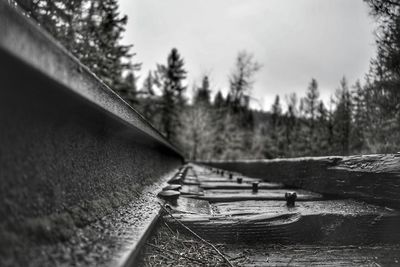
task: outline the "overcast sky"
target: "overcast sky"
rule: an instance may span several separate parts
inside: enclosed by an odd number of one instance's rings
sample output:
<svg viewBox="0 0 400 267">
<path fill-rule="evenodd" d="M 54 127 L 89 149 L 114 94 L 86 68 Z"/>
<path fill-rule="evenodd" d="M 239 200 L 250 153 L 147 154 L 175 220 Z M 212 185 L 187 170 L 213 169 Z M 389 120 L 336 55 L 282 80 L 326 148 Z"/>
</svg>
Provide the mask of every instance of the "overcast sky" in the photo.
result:
<svg viewBox="0 0 400 267">
<path fill-rule="evenodd" d="M 368 6 L 361 0 L 206 0 L 120 0 L 121 13 L 127 14 L 129 18 L 124 43 L 134 44 L 133 51 L 138 54 L 135 59 L 144 64 L 140 73 L 142 79 L 150 69 L 155 69 L 156 63 L 165 63 L 168 53 L 175 46 L 183 57 L 188 74 L 189 92 L 194 82 L 200 83 L 203 74 L 209 75 L 214 92 L 219 89 L 226 93 L 228 89 L 228 76 L 233 68 L 236 55 L 242 49 L 254 54 L 255 59 L 264 67 L 257 73 L 252 96 L 260 101 L 251 103 L 254 108 L 269 109 L 277 93 L 282 96 L 295 91 L 299 96 L 303 95 L 312 77 L 317 78 L 322 98 L 327 101 L 337 87 L 342 76 L 346 76 L 351 84 L 357 79 L 364 80 L 364 74 L 368 71 L 370 58 L 374 56 L 375 52 L 373 19 L 368 15 Z"/>
</svg>

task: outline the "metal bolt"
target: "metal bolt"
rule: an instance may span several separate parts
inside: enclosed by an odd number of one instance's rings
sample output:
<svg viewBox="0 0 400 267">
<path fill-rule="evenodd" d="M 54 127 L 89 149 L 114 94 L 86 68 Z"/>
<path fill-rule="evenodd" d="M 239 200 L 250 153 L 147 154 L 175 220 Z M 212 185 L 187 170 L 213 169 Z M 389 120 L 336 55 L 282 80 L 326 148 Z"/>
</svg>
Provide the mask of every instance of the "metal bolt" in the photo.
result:
<svg viewBox="0 0 400 267">
<path fill-rule="evenodd" d="M 242 183 L 243 179 L 244 178 L 238 177 L 237 179 L 237 183 L 240 184 Z"/>
<path fill-rule="evenodd" d="M 258 192 L 258 188 L 259 182 L 253 182 L 252 185 L 252 191 L 253 193 L 257 193 Z"/>
<path fill-rule="evenodd" d="M 286 203 L 288 207 L 293 207 L 295 206 L 295 202 L 297 198 L 297 193 L 295 192 L 286 192 L 285 195 Z"/>
<path fill-rule="evenodd" d="M 180 192 L 173 190 L 165 190 L 158 193 L 158 196 L 172 203 L 175 203 L 179 197 L 180 196 Z"/>
<path fill-rule="evenodd" d="M 233 178 L 233 174 L 231 173 L 229 173 L 229 179 L 232 179 Z"/>
</svg>

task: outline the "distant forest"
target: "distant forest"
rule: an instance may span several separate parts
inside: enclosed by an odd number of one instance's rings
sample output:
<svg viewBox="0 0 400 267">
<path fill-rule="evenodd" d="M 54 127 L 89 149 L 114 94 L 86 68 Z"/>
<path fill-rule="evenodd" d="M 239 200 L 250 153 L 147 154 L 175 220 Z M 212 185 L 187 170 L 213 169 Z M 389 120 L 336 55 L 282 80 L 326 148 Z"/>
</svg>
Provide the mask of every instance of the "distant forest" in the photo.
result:
<svg viewBox="0 0 400 267">
<path fill-rule="evenodd" d="M 370 70 L 363 78 L 366 82 L 349 85 L 345 77 L 338 82 L 338 86 L 328 105 L 324 104 L 319 97 L 318 81 L 310 77 L 305 96 L 299 96 L 295 93 L 285 96 L 276 96 L 274 103 L 269 111 L 255 111 L 250 108 L 249 103 L 254 76 L 260 67 L 251 54 L 244 51 L 238 53 L 233 70 L 229 77 L 229 94 L 223 95 L 220 91 L 216 92 L 208 77 L 204 76 L 201 83 L 195 86 L 195 92 L 191 100 L 187 96 L 188 89 L 184 86 L 187 75 L 183 58 L 175 47 L 167 56 L 164 63 L 158 65 L 146 75 L 143 83 L 139 86 L 137 76 L 141 67 L 135 60 L 132 46 L 121 45 L 121 40 L 128 18 L 120 14 L 117 0 L 96 1 L 92 0 L 40 0 L 34 1 L 8 0 L 23 7 L 28 15 L 34 19 L 68 49 L 74 55 L 127 102 L 137 110 L 173 143 L 182 150 L 189 159 L 212 159 L 265 158 L 376 153 L 394 153 L 400 150 L 400 1 L 366 0 L 371 10 L 371 14 L 379 25 L 376 36 L 377 50 L 376 57 L 371 60 Z M 283 100 L 286 108 L 282 108 Z"/>
</svg>

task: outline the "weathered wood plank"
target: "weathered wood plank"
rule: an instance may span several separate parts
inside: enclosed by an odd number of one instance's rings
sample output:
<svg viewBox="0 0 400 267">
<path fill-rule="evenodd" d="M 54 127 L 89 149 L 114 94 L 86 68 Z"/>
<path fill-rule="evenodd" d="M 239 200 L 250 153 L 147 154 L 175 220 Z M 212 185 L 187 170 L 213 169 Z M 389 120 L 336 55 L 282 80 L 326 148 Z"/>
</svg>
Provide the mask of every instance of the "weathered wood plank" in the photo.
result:
<svg viewBox="0 0 400 267">
<path fill-rule="evenodd" d="M 247 182 L 239 184 L 240 183 L 234 182 L 203 182 L 205 183 L 200 183 L 200 187 L 207 190 L 212 189 L 252 189 L 252 184 Z M 284 185 L 280 183 L 271 183 L 263 182 L 258 184 L 258 189 L 280 189 L 284 187 Z"/>
<path fill-rule="evenodd" d="M 185 184 L 185 182 L 182 186 L 182 189 L 180 191 L 182 195 L 201 195 L 203 194 L 203 190 L 198 185 L 194 184 Z"/>
<path fill-rule="evenodd" d="M 211 177 L 207 178 L 199 177 L 198 182 L 199 180 L 199 184 L 202 183 L 237 183 L 237 179 L 220 178 L 216 177 Z M 263 182 L 261 181 L 263 180 L 259 179 L 245 177 L 241 177 L 242 179 L 242 183 Z"/>
<path fill-rule="evenodd" d="M 217 203 L 211 205 L 212 214 L 199 214 L 175 213 L 174 217 L 202 236 L 212 240 L 231 242 L 238 242 L 289 243 L 298 242 L 304 244 L 351 244 L 361 244 L 373 242 L 393 242 L 398 243 L 400 239 L 400 234 L 397 230 L 400 220 L 400 216 L 398 212 L 373 205 L 347 200 L 332 200 L 315 202 L 299 203 L 293 208 L 287 208 L 278 201 L 249 201 L 230 203 Z M 177 227 L 176 222 L 167 216 L 165 219 Z"/>
<path fill-rule="evenodd" d="M 234 201 L 257 200 L 278 200 L 285 201 L 285 193 L 289 190 L 282 189 L 260 190 L 256 193 L 254 193 L 250 190 L 230 189 L 221 189 L 217 190 L 205 190 L 203 196 L 196 196 L 200 199 L 203 199 L 212 202 L 223 202 Z M 294 190 L 297 195 L 297 201 L 321 200 L 323 198 L 320 194 L 307 191 L 303 190 Z"/>
<path fill-rule="evenodd" d="M 400 262 L 400 245 L 358 246 L 329 246 L 307 245 L 296 245 L 287 246 L 267 245 L 247 246 L 249 245 L 233 245 L 226 247 L 224 252 L 232 258 L 242 257 L 242 261 L 240 262 L 240 266 L 252 267 L 259 266 L 347 266 L 399 266 Z"/>
<path fill-rule="evenodd" d="M 208 215 L 212 214 L 211 211 L 211 207 L 208 201 L 207 201 L 196 199 L 181 197 L 176 202 L 172 203 L 171 202 L 165 203 L 170 206 L 168 207 L 170 208 L 172 213 L 183 214 L 187 213 L 190 214 L 204 215 L 204 214 Z"/>
<path fill-rule="evenodd" d="M 341 199 L 325 198 L 321 200 L 305 201 L 297 201 L 294 207 L 288 207 L 284 199 L 285 192 L 292 189 L 260 189 L 255 195 L 250 188 L 242 188 L 243 183 L 240 188 L 224 188 L 210 189 L 206 184 L 217 185 L 230 185 L 231 181 L 224 180 L 223 182 L 199 182 L 201 185 L 190 185 L 194 188 L 203 189 L 203 200 L 181 197 L 171 211 L 175 219 L 168 216 L 163 217 L 171 226 L 182 229 L 176 220 L 183 223 L 202 237 L 219 243 L 223 242 L 230 243 L 223 252 L 232 258 L 243 257 L 243 261 L 234 261 L 240 266 L 352 266 L 357 265 L 378 266 L 382 264 L 386 266 L 398 265 L 400 233 L 397 229 L 400 224 L 400 214 L 398 210 L 349 199 Z M 194 175 L 199 181 L 208 179 L 213 181 L 225 178 L 215 175 L 209 170 L 194 165 Z M 308 191 L 295 189 L 300 199 L 304 196 L 308 197 L 318 195 Z M 259 198 L 248 200 L 258 195 L 270 199 L 274 195 L 278 200 L 263 200 Z M 219 201 L 212 201 L 216 196 Z"/>
<path fill-rule="evenodd" d="M 212 203 L 211 206 L 215 214 L 226 214 L 257 213 L 265 213 L 271 215 L 290 213 L 299 213 L 302 215 L 320 215 L 329 213 L 338 215 L 351 216 L 365 214 L 379 214 L 386 215 L 394 213 L 399 213 L 394 210 L 386 208 L 353 200 L 334 200 L 312 201 L 296 202 L 295 207 L 288 207 L 281 201 L 251 201 L 229 202 L 220 202 Z"/>
<path fill-rule="evenodd" d="M 265 181 L 285 183 L 285 185 L 302 188 L 320 193 L 331 194 L 360 199 L 371 202 L 396 207 L 400 207 L 400 154 L 393 154 L 381 155 L 371 155 L 340 157 L 326 157 L 304 158 L 265 160 L 225 161 L 201 162 L 205 164 L 231 171 L 240 172 L 247 176 L 261 179 Z"/>
</svg>

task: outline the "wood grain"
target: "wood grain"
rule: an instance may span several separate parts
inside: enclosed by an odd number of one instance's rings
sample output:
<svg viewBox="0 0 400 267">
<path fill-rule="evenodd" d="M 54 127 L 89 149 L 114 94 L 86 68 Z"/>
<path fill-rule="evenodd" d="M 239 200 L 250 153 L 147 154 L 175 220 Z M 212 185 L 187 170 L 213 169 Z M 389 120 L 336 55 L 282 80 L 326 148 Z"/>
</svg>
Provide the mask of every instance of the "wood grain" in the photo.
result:
<svg viewBox="0 0 400 267">
<path fill-rule="evenodd" d="M 217 203 L 211 204 L 211 214 L 199 214 L 174 212 L 174 217 L 200 235 L 211 240 L 222 241 L 232 243 L 239 242 L 274 243 L 329 244 L 363 244 L 384 242 L 397 243 L 400 239 L 400 233 L 397 229 L 400 222 L 400 213 L 374 205 L 348 200 L 331 200 L 329 201 L 314 201 L 298 203 L 292 209 L 282 205 L 282 201 L 245 201 L 225 203 Z M 165 220 L 179 228 L 174 221 L 166 216 Z"/>
<path fill-rule="evenodd" d="M 242 261 L 237 264 L 244 267 L 274 266 L 335 266 L 400 266 L 400 245 L 385 245 L 351 246 L 352 245 L 342 246 L 297 245 L 260 245 L 256 246 L 242 245 L 231 245 L 226 247 L 225 252 L 233 258 L 237 257 L 241 257 Z"/>
<path fill-rule="evenodd" d="M 201 163 L 231 171 L 239 172 L 250 177 L 259 178 L 265 181 L 283 183 L 288 186 L 301 188 L 324 194 L 328 194 L 354 198 L 374 203 L 395 207 L 400 207 L 400 154 L 390 154 L 384 155 L 379 154 L 375 155 L 350 156 L 346 157 L 321 157 L 266 160 L 224 161 L 203 162 Z"/>
</svg>

